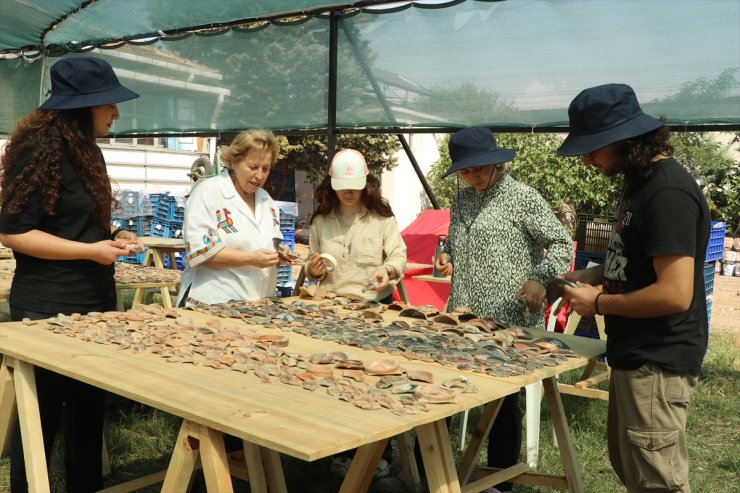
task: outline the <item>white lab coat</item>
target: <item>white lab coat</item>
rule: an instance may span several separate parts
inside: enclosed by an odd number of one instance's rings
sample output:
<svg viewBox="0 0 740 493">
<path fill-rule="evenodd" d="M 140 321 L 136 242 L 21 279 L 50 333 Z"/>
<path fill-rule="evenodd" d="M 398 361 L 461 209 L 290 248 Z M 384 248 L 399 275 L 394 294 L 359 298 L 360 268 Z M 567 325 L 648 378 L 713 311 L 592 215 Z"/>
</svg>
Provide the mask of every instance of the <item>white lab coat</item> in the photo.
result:
<svg viewBox="0 0 740 493">
<path fill-rule="evenodd" d="M 226 169 L 220 175 L 200 181 L 190 194 L 185 207 L 184 237 L 186 244 L 185 268 L 178 297 L 178 307 L 187 292 L 186 303 L 200 302 L 210 304 L 222 303 L 232 300 L 255 300 L 276 295 L 276 267 L 262 268 L 251 266 L 224 268 L 210 268 L 207 262 L 225 247 L 246 251 L 253 251 L 260 248 L 273 249 L 273 238 L 283 238 L 280 230 L 279 209 L 265 190 L 259 189 L 256 193 L 254 214 L 237 192 Z"/>
</svg>

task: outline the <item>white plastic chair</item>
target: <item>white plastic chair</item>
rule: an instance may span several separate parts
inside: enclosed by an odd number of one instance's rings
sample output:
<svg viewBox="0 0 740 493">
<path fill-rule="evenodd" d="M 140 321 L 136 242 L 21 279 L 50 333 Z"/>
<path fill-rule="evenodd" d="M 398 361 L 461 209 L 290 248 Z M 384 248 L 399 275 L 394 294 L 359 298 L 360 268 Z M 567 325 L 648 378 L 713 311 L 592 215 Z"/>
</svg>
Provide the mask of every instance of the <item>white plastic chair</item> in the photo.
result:
<svg viewBox="0 0 740 493">
<path fill-rule="evenodd" d="M 526 431 L 527 463 L 532 469 L 536 468 L 538 462 L 540 429 L 540 417 L 543 383 L 539 381 L 525 386 L 526 398 Z M 552 305 L 546 329 L 549 332 L 554 332 L 557 319 L 557 314 L 560 309 L 562 298 L 558 298 Z"/>
<path fill-rule="evenodd" d="M 525 386 L 526 402 L 526 431 L 527 463 L 531 468 L 535 468 L 538 462 L 540 426 L 540 415 L 542 395 L 542 383 L 539 381 Z M 460 440 L 460 451 L 464 450 L 469 410 L 465 410 L 463 416 Z M 555 332 L 556 316 L 551 315 L 546 328 L 548 332 Z M 560 307 L 561 297 L 552 305 L 551 314 L 556 314 Z"/>
</svg>

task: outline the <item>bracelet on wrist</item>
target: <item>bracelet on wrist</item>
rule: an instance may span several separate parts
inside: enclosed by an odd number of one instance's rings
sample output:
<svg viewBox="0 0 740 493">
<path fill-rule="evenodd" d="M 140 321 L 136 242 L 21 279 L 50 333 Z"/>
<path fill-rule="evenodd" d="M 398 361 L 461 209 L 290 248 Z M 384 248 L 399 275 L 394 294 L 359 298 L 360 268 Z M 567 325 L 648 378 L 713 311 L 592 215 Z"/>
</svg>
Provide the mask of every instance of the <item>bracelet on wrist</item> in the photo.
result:
<svg viewBox="0 0 740 493">
<path fill-rule="evenodd" d="M 115 241 L 117 235 L 126 230 L 122 228 L 116 228 L 111 234 L 111 240 L 113 240 Z"/>
<path fill-rule="evenodd" d="M 599 303 L 599 297 L 603 294 L 605 294 L 603 292 L 599 292 L 595 298 L 594 302 L 595 314 L 598 315 L 602 315 L 604 314 L 600 312 L 598 301 Z"/>
</svg>

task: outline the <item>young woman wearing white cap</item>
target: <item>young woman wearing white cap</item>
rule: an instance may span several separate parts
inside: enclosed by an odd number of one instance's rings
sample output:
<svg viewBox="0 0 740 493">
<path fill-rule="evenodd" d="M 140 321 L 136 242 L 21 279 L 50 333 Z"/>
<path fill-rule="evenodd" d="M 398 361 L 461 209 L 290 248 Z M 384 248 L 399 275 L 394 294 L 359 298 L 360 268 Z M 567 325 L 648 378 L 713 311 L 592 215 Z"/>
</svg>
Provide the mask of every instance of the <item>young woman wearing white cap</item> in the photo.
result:
<svg viewBox="0 0 740 493">
<path fill-rule="evenodd" d="M 380 181 L 369 173 L 364 157 L 358 151 L 349 149 L 338 152 L 333 159 L 329 175 L 319 184 L 313 194 L 318 206 L 311 219 L 309 242 L 311 255 L 307 264 L 307 277 L 312 280 L 322 280 L 322 285 L 326 290 L 342 296 L 389 302 L 397 279 L 403 275 L 406 262 L 406 248 L 390 206 L 380 193 Z M 335 269 L 327 274 L 325 261 L 318 254 L 328 254 L 336 259 Z"/>
<path fill-rule="evenodd" d="M 312 280 L 321 280 L 323 288 L 338 295 L 390 303 L 396 280 L 403 276 L 406 263 L 406 248 L 390 205 L 380 194 L 380 180 L 369 174 L 366 162 L 362 154 L 355 150 L 347 149 L 339 152 L 333 157 L 329 173 L 316 189 L 313 195 L 319 206 L 311 217 L 309 244 L 311 254 L 306 267 L 307 277 Z M 342 476 L 350 466 L 354 450 L 336 456 L 331 469 Z M 388 475 L 392 454 L 392 449 L 389 442 L 376 472 L 377 477 Z M 333 271 L 327 273 L 327 266 L 320 254 L 328 254 L 336 260 Z"/>
</svg>

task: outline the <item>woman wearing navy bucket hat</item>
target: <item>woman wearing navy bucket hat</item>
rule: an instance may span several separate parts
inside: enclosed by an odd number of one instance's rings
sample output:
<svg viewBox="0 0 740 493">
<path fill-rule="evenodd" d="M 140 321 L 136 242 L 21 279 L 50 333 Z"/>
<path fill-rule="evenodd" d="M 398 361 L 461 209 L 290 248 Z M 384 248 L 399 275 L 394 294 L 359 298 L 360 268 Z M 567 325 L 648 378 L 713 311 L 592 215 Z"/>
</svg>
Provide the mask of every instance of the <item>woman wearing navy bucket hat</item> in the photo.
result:
<svg viewBox="0 0 740 493">
<path fill-rule="evenodd" d="M 515 150 L 498 147 L 495 137 L 488 128 L 473 127 L 457 131 L 449 141 L 449 152 L 452 164 L 443 176 L 455 173 L 469 186 L 458 191 L 450 212 L 451 219 L 445 252 L 434 263 L 442 274 L 452 276 L 448 304 L 450 308 L 467 307 L 480 317 L 491 317 L 508 324 L 544 329 L 544 311 L 545 285 L 569 266 L 573 253 L 572 240 L 547 203 L 538 192 L 507 174 L 505 164 L 515 158 Z M 522 425 L 517 393 L 505 399 L 491 430 L 488 448 L 488 465 L 492 467 L 507 467 L 519 462 L 522 433 Z M 510 491 L 511 483 L 496 485 L 501 491 Z"/>
<path fill-rule="evenodd" d="M 59 60 L 51 68 L 51 97 L 36 110 L 20 120 L 5 149 L 0 168 L 0 242 L 13 250 L 17 265 L 9 297 L 11 320 L 42 319 L 62 314 L 101 312 L 115 309 L 114 261 L 120 256 L 132 254 L 132 244 L 144 247 L 134 233 L 110 227 L 113 196 L 103 156 L 95 141 L 95 137 L 105 137 L 119 115 L 116 104 L 140 96 L 121 85 L 109 63 L 96 58 L 76 57 Z M 104 391 L 36 366 L 35 375 L 46 459 L 48 464 L 58 423 L 64 423 L 66 448 L 65 461 L 67 491 L 78 493 L 102 490 L 102 443 Z M 28 491 L 19 425 L 17 420 L 12 439 L 10 488 L 12 493 Z"/>
<path fill-rule="evenodd" d="M 575 311 L 584 316 L 604 315 L 607 335 L 607 358 L 611 368 L 607 430 L 610 460 L 614 470 L 629 492 L 690 492 L 686 428 L 687 410 L 707 347 L 708 327 L 703 279 L 703 265 L 710 226 L 710 213 L 702 193 L 696 182 L 680 164 L 671 157 L 668 128 L 660 121 L 643 112 L 631 87 L 624 84 L 607 84 L 582 90 L 569 106 L 570 133 L 557 152 L 566 156 L 581 156 L 584 164 L 593 166 L 607 176 L 623 175 L 625 184 L 614 229 L 610 236 L 605 265 L 569 273 L 563 276 L 578 283 L 578 288 L 564 287 L 564 297 Z"/>
</svg>

